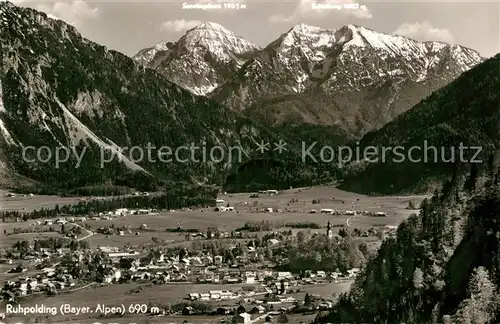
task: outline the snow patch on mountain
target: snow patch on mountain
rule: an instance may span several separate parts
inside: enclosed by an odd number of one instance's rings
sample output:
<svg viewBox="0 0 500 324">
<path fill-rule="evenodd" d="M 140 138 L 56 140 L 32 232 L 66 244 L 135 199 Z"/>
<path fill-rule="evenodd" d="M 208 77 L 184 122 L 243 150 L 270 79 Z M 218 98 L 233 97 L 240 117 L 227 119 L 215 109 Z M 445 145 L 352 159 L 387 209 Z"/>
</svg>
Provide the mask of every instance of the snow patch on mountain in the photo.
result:
<svg viewBox="0 0 500 324">
<path fill-rule="evenodd" d="M 56 98 L 54 98 L 57 103 L 62 110 L 64 114 L 66 125 L 67 130 L 70 131 L 69 138 L 71 138 L 73 146 L 76 146 L 81 140 L 85 140 L 89 139 L 96 144 L 101 148 L 103 152 L 106 151 L 111 152 L 115 158 L 119 161 L 123 162 L 129 169 L 134 170 L 140 170 L 146 172 L 148 172 L 141 167 L 133 162 L 127 157 L 121 153 L 120 149 L 114 143 L 111 145 L 106 143 L 102 140 L 96 135 L 75 116 L 71 113 L 65 105 Z"/>
<path fill-rule="evenodd" d="M 154 59 L 159 52 L 164 52 L 169 50 L 169 46 L 170 42 L 168 42 L 162 41 L 152 47 L 146 48 L 138 52 L 134 57 L 135 60 L 140 63 L 146 65 L 151 62 L 153 62 Z"/>
<path fill-rule="evenodd" d="M 284 34 L 274 42 L 269 45 L 268 48 L 277 47 L 280 55 L 285 56 L 292 51 L 297 50 L 301 52 L 310 61 L 317 61 L 325 58 L 324 50 L 332 46 L 335 42 L 335 38 L 334 31 L 304 24 L 300 24 L 295 26 L 286 33 Z M 286 56 L 282 59 L 286 60 Z"/>
<path fill-rule="evenodd" d="M 239 55 L 259 49 L 259 47 L 240 37 L 216 23 L 211 22 L 207 22 L 188 30 L 184 36 L 179 41 L 180 44 L 188 50 L 193 50 L 195 51 L 203 49 L 216 56 L 217 59 L 222 60 L 229 60 L 233 58 L 233 55 Z"/>
<path fill-rule="evenodd" d="M 8 144 L 12 145 L 16 145 L 16 144 L 1 118 L 3 113 L 7 113 L 3 102 L 3 97 L 2 84 L 0 80 L 0 132 Z"/>
<path fill-rule="evenodd" d="M 141 51 L 133 57 L 138 62 L 148 67 L 158 70 L 171 81 L 197 95 L 206 95 L 225 82 L 248 60 L 252 53 L 259 51 L 260 47 L 246 40 L 216 23 L 212 22 L 205 22 L 189 30 L 175 43 L 161 42 L 154 46 Z"/>
<path fill-rule="evenodd" d="M 5 140 L 6 140 L 7 144 L 17 146 L 17 144 L 16 143 L 7 129 L 1 118 L 0 120 L 0 132 Z"/>
<path fill-rule="evenodd" d="M 351 46 L 363 47 L 366 45 L 364 40 L 361 35 L 358 31 L 356 27 L 352 25 L 348 25 L 347 28 L 349 32 L 348 34 L 342 36 L 341 41 L 342 43 L 346 43 L 343 45 L 347 48 Z"/>
</svg>

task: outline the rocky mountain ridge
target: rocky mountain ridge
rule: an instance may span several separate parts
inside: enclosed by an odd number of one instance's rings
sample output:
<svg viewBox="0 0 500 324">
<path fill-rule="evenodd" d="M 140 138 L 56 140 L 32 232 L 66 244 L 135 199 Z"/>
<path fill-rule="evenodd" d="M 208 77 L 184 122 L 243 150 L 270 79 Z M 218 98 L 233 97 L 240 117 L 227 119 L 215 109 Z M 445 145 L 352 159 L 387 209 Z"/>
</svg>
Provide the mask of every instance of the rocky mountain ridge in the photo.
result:
<svg viewBox="0 0 500 324">
<path fill-rule="evenodd" d="M 115 185 L 136 185 L 140 183 L 147 187 L 149 182 L 189 182 L 199 184 L 221 184 L 228 173 L 240 163 L 240 155 L 233 159 L 228 155 L 232 146 L 243 150 L 242 159 L 252 158 L 252 149 L 262 140 L 270 142 L 279 135 L 272 130 L 257 124 L 210 99 L 194 95 L 152 70 L 148 69 L 122 54 L 85 39 L 75 28 L 59 20 L 50 19 L 46 14 L 30 8 L 21 8 L 5 2 L 0 4 L 2 26 L 0 33 L 3 54 L 0 75 L 1 94 L 0 99 L 0 159 L 3 163 L 2 173 L 33 179 L 38 182 L 37 189 L 46 186 L 65 189 L 106 184 Z M 205 147 L 208 153 L 214 146 L 226 151 L 222 161 L 216 161 L 199 148 L 191 160 L 185 155 L 174 155 L 177 149 L 191 144 Z M 55 161 L 56 150 L 71 153 L 69 159 L 57 166 Z M 170 148 L 171 154 L 161 159 L 155 155 L 160 147 Z M 132 154 L 131 147 L 138 147 L 145 155 Z M 149 146 L 156 147 L 151 158 L 146 154 Z"/>
<path fill-rule="evenodd" d="M 362 151 L 367 147 L 389 148 L 383 161 L 380 155 L 375 163 L 362 163 L 354 162 L 349 165 L 349 176 L 343 180 L 342 188 L 346 190 L 366 193 L 389 194 L 405 192 L 426 191 L 431 188 L 433 181 L 441 183 L 451 176 L 456 163 L 462 160 L 481 162 L 486 160 L 488 153 L 498 149 L 500 129 L 499 98 L 498 94 L 500 69 L 500 54 L 464 73 L 451 83 L 437 91 L 406 112 L 400 115 L 377 131 L 370 132 L 355 144 Z M 402 147 L 403 160 L 398 156 L 395 147 Z M 385 175 L 392 174 L 390 178 Z"/>
<path fill-rule="evenodd" d="M 252 44 L 216 23 L 212 22 L 206 22 L 187 31 L 185 35 L 176 42 L 161 42 L 152 47 L 141 50 L 133 57 L 137 61 L 161 72 L 170 80 L 198 95 L 206 95 L 211 92 L 239 69 L 254 52 L 260 49 L 257 45 Z"/>
<path fill-rule="evenodd" d="M 400 36 L 380 33 L 361 26 L 347 25 L 335 30 L 298 24 L 262 49 L 257 47 L 226 44 L 223 38 L 210 36 L 204 40 L 211 45 L 203 45 L 205 56 L 191 54 L 188 60 L 179 55 L 173 44 L 167 49 L 165 43 L 159 43 L 160 52 L 153 54 L 157 49 L 142 50 L 135 58 L 149 67 L 156 69 L 188 89 L 193 89 L 199 86 L 192 81 L 192 73 L 184 76 L 177 66 L 181 63 L 184 69 L 198 72 L 206 82 L 212 78 L 217 79 L 204 91 L 194 90 L 196 94 L 204 94 L 236 110 L 270 124 L 288 122 L 336 125 L 357 136 L 380 127 L 483 60 L 476 51 L 457 45 L 451 45 L 439 42 L 420 42 Z M 244 60 L 227 59 L 228 53 L 242 54 L 242 47 L 248 54 Z M 214 67 L 206 62 L 206 56 L 213 58 L 208 62 L 228 62 Z M 228 51 L 211 50 L 215 43 Z M 192 34 L 191 29 L 178 43 Z M 243 40 L 239 39 L 237 44 L 242 44 Z"/>
</svg>

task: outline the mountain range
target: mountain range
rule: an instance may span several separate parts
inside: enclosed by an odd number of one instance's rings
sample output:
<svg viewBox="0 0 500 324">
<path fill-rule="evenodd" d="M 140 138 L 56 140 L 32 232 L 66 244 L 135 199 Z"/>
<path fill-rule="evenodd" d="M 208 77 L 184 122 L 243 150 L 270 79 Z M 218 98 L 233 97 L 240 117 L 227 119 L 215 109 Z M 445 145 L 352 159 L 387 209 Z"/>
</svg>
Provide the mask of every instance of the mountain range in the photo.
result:
<svg viewBox="0 0 500 324">
<path fill-rule="evenodd" d="M 307 166 L 300 163 L 300 137 L 289 128 L 270 128 L 203 96 L 198 96 L 170 81 L 155 70 L 146 68 L 129 57 L 86 39 L 73 27 L 60 20 L 52 19 L 42 12 L 29 8 L 18 7 L 9 2 L 2 2 L 0 38 L 2 42 L 2 62 L 0 72 L 0 138 L 1 186 L 33 192 L 67 193 L 76 188 L 129 187 L 141 186 L 145 190 L 154 190 L 175 182 L 225 186 L 234 190 L 244 190 L 238 176 L 230 176 L 242 166 L 251 176 L 253 189 L 269 187 L 287 188 L 291 186 L 315 184 L 319 181 L 318 172 L 328 166 Z M 269 146 L 287 138 L 287 148 L 278 161 L 274 150 L 257 151 L 258 144 L 265 143 Z M 339 145 L 346 140 L 342 133 L 325 127 L 318 137 L 334 135 L 329 141 Z M 68 160 L 56 165 L 55 154 L 69 154 Z M 333 171 L 326 170 L 322 181 L 332 180 Z M 314 135 L 316 128 L 304 132 Z"/>
<path fill-rule="evenodd" d="M 500 302 L 498 292 L 500 286 L 499 251 L 500 228 L 498 218 L 500 207 L 500 155 L 499 144 L 500 120 L 498 114 L 500 103 L 498 94 L 500 63 L 500 54 L 462 75 L 456 80 L 380 130 L 367 135 L 365 140 L 373 144 L 382 143 L 390 145 L 396 143 L 411 144 L 426 138 L 440 143 L 448 148 L 462 143 L 468 146 L 482 147 L 485 151 L 474 160 L 457 161 L 446 166 L 448 171 L 444 173 L 441 164 L 441 173 L 450 175 L 441 190 L 435 190 L 433 198 L 423 200 L 419 212 L 399 225 L 396 235 L 385 239 L 375 257 L 368 263 L 347 294 L 342 295 L 332 311 L 318 316 L 315 323 L 478 323 L 490 324 L 500 323 Z M 393 163 L 385 167 L 381 164 L 374 164 L 370 172 L 363 170 L 357 179 L 357 184 L 363 176 L 365 186 L 380 180 L 390 172 L 393 179 L 387 181 L 398 184 L 398 179 L 410 174 L 410 179 L 430 177 L 425 169 L 435 171 L 439 168 L 432 162 L 426 165 L 421 163 L 412 167 L 409 162 L 399 167 Z M 422 152 L 414 157 L 423 157 Z"/>
<path fill-rule="evenodd" d="M 153 47 L 142 50 L 134 58 L 146 66 L 157 70 L 169 79 L 196 94 L 205 95 L 237 111 L 243 111 L 246 115 L 271 125 L 285 123 L 304 123 L 335 125 L 354 136 L 360 136 L 369 131 L 379 128 L 464 72 L 484 60 L 476 51 L 457 45 L 451 45 L 439 42 L 419 42 L 405 37 L 380 33 L 361 26 L 347 25 L 335 30 L 298 24 L 263 48 L 254 45 L 216 23 L 205 23 L 190 30 L 175 43 L 162 42 Z"/>
<path fill-rule="evenodd" d="M 481 97 L 470 96 L 466 90 L 455 93 L 456 98 L 442 95 L 450 88 L 436 92 L 405 114 L 411 103 L 421 101 L 431 90 L 447 83 L 482 60 L 476 52 L 460 46 L 431 42 L 417 42 L 403 37 L 380 34 L 365 28 L 349 25 L 336 30 L 325 30 L 300 24 L 264 48 L 253 45 L 214 23 L 205 23 L 190 30 L 178 42 L 161 44 L 142 51 L 133 59 L 86 39 L 73 27 L 60 20 L 51 19 L 45 13 L 3 2 L 1 8 L 2 65 L 0 71 L 0 185 L 17 189 L 57 191 L 67 192 L 76 188 L 102 186 L 140 186 L 149 190 L 179 182 L 224 186 L 229 191 L 252 191 L 260 189 L 312 185 L 345 178 L 344 185 L 358 191 L 382 192 L 416 189 L 416 174 L 401 167 L 398 185 L 382 180 L 379 188 L 362 185 L 376 179 L 376 170 L 388 171 L 378 164 L 341 170 L 336 163 L 302 162 L 303 143 L 317 142 L 334 147 L 345 144 L 368 132 L 360 141 L 364 146 L 373 143 L 410 143 L 409 138 L 425 138 L 425 127 L 432 126 L 446 140 L 448 135 L 464 127 L 471 143 L 477 143 L 474 133 L 488 145 L 495 141 L 492 125 L 485 118 L 495 118 L 496 110 L 483 110 L 494 98 L 489 95 L 491 80 L 471 78 L 474 72 L 492 64 L 481 64 L 455 80 L 469 85 Z M 167 146 L 174 149 L 192 144 L 206 146 L 205 153 L 198 151 L 192 161 L 177 163 L 138 158 L 129 151 L 120 152 L 121 148 Z M 226 151 L 235 146 L 244 150 L 243 159 L 217 162 L 199 159 L 213 148 L 222 147 Z M 257 152 L 258 143 L 267 143 L 272 148 L 280 139 L 287 142 L 286 153 L 279 155 L 273 148 Z M 71 153 L 68 161 L 56 166 L 53 157 L 56 148 L 65 148 Z M 484 107 L 463 110 L 460 102 L 471 98 Z M 239 91 L 251 105 L 234 105 L 233 95 Z M 49 147 L 41 157 L 53 156 L 44 163 L 35 150 L 24 152 L 29 148 Z M 439 168 L 434 172 L 445 178 L 450 175 L 450 168 Z M 101 163 L 103 154 L 116 155 L 112 162 Z M 275 118 L 294 115 L 298 106 L 303 113 L 300 118 Z M 394 121 L 383 128 L 394 117 Z"/>
<path fill-rule="evenodd" d="M 463 74 L 451 83 L 425 99 L 408 111 L 400 115 L 380 129 L 366 134 L 356 145 L 362 150 L 369 146 L 392 148 L 399 146 L 405 148 L 405 159 L 401 161 L 391 148 L 383 161 L 379 160 L 378 163 L 351 163 L 351 170 L 342 185 L 344 189 L 367 193 L 385 194 L 398 192 L 433 191 L 433 185 L 441 183 L 451 175 L 457 163 L 468 161 L 476 163 L 485 163 L 489 154 L 499 149 L 500 122 L 498 89 L 500 85 L 500 56 L 497 55 Z M 410 157 L 409 149 L 414 147 Z M 460 146 L 464 148 L 460 154 Z M 392 176 L 386 177 L 389 172 Z"/>
<path fill-rule="evenodd" d="M 157 147 L 167 146 L 173 149 L 192 143 L 209 147 L 238 145 L 245 147 L 274 135 L 270 131 L 204 97 L 198 97 L 167 80 L 159 74 L 136 63 L 128 57 L 87 40 L 73 27 L 62 21 L 50 19 L 46 14 L 29 8 L 21 8 L 7 2 L 1 4 L 2 27 L 0 31 L 3 54 L 0 74 L 1 94 L 0 127 L 2 134 L 0 141 L 4 174 L 25 176 L 43 185 L 66 189 L 105 183 L 125 184 L 136 176 L 197 183 L 216 182 L 221 171 L 233 166 L 227 159 L 220 163 L 189 161 L 185 163 L 158 162 L 156 155 L 152 159 L 133 157 L 130 152 L 120 153 L 120 149 L 135 146 L 145 149 L 149 143 Z M 71 158 L 59 166 L 55 165 L 54 156 L 56 148 L 68 148 L 71 152 Z M 2 180 L 4 186 L 18 187 L 18 178 L 4 176 Z M 100 162 L 104 154 L 115 155 L 114 159 L 102 166 Z M 34 149 L 49 148 L 40 158 Z M 85 151 L 81 165 L 76 158 Z M 23 153 L 23 149 L 30 146 L 34 148 Z"/>
</svg>

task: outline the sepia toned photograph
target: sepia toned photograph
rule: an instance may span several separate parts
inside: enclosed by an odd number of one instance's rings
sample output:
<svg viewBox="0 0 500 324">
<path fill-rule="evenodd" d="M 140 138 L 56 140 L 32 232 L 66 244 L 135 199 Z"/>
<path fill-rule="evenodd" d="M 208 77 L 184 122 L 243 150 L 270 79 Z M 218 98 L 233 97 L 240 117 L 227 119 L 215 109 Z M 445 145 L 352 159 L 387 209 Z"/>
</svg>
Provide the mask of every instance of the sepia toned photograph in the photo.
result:
<svg viewBox="0 0 500 324">
<path fill-rule="evenodd" d="M 459 1 L 265 0 L 0 0 L 0 323 L 11 324 L 233 324 L 330 324 L 500 324 L 500 2 Z"/>
</svg>

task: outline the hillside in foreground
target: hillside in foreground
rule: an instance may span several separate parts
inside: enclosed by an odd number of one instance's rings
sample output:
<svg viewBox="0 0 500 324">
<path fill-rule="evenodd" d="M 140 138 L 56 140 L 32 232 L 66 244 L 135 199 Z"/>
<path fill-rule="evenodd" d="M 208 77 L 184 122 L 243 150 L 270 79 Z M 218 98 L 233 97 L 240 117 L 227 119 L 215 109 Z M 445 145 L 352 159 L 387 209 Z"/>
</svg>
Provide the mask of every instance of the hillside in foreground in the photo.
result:
<svg viewBox="0 0 500 324">
<path fill-rule="evenodd" d="M 500 319 L 500 306 L 498 295 L 500 284 L 499 248 L 500 230 L 499 224 L 500 206 L 500 191 L 499 152 L 483 164 L 459 165 L 441 192 L 436 191 L 432 199 L 423 201 L 419 215 L 414 215 L 399 226 L 396 237 L 384 241 L 375 258 L 371 260 L 351 288 L 350 292 L 342 296 L 332 312 L 318 316 L 315 323 L 498 323 Z"/>
</svg>

